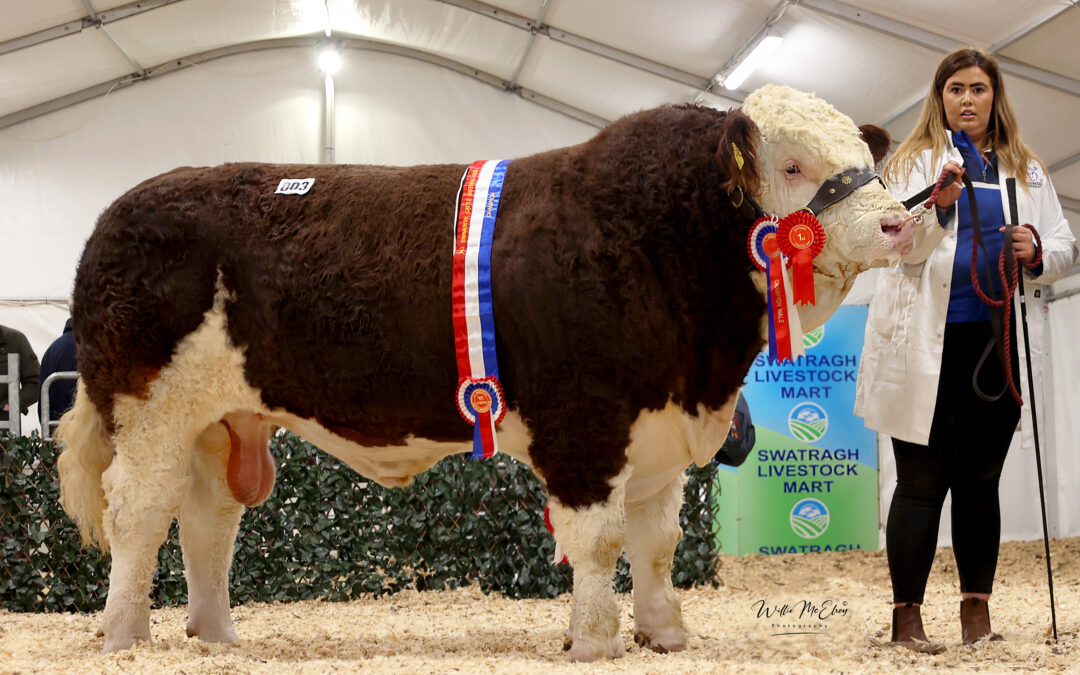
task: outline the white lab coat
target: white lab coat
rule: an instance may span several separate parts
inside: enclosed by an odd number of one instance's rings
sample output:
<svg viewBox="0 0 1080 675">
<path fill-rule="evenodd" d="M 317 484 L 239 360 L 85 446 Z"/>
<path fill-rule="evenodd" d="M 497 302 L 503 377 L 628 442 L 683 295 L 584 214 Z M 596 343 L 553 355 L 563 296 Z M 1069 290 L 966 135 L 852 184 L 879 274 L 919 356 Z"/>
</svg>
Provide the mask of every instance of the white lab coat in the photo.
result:
<svg viewBox="0 0 1080 675">
<path fill-rule="evenodd" d="M 855 414 L 864 417 L 867 427 L 904 441 L 926 445 L 930 435 L 939 381 L 944 332 L 957 242 L 957 209 L 953 209 L 951 220 L 932 237 L 926 237 L 906 259 L 918 259 L 930 252 L 924 263 L 902 264 L 881 271 L 869 310 L 856 393 Z M 1027 307 L 1031 356 L 1040 422 L 1042 418 L 1041 365 L 1043 361 L 1043 304 L 1041 286 L 1051 283 L 1069 269 L 1077 257 L 1074 239 L 1048 175 L 1033 161 L 1026 175 L 1028 190 L 1023 189 L 1024 176 L 1017 179 L 1017 202 L 1020 224 L 1032 224 L 1041 235 L 1043 271 L 1037 278 L 1021 266 Z M 931 166 L 931 150 L 924 150 L 917 159 L 907 183 L 891 187 L 892 194 L 902 202 L 934 182 L 949 159 L 962 164 L 961 155 L 950 141 L 949 151 Z M 1021 415 L 1022 447 L 1033 448 L 1031 408 L 1027 400 L 1027 367 L 1018 292 L 1014 296 L 1020 379 L 1017 385 L 1025 400 Z M 1008 173 L 1001 167 L 999 173 L 1005 222 L 1010 222 L 1005 183 Z M 935 213 L 923 217 L 935 219 Z"/>
</svg>

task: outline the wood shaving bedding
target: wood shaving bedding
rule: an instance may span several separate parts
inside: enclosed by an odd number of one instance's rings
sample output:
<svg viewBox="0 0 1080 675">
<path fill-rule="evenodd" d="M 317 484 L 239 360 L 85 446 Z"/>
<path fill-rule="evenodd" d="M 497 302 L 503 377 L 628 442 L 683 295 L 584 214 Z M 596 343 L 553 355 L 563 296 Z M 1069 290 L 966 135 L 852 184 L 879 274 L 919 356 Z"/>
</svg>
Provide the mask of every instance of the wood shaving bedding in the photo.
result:
<svg viewBox="0 0 1080 675">
<path fill-rule="evenodd" d="M 94 636 L 100 615 L 0 613 L 0 673 L 316 673 L 339 672 L 420 673 L 481 672 L 516 673 L 805 673 L 988 672 L 1080 672 L 1080 538 L 1052 540 L 1059 642 L 1052 641 L 1045 561 L 1041 541 L 1002 544 L 994 596 L 990 604 L 993 627 L 1006 640 L 963 647 L 960 643 L 958 583 L 951 549 L 939 549 L 922 612 L 929 638 L 946 643 L 947 652 L 934 656 L 873 644 L 888 642 L 891 618 L 891 591 L 884 551 L 861 551 L 799 555 L 722 557 L 719 588 L 697 588 L 679 592 L 689 636 L 686 652 L 664 655 L 642 650 L 632 640 L 632 601 L 629 595 L 618 595 L 626 654 L 622 659 L 588 664 L 571 664 L 561 648 L 570 610 L 570 595 L 551 600 L 514 600 L 484 595 L 474 588 L 437 592 L 405 591 L 391 596 L 345 603 L 310 602 L 248 605 L 232 609 L 240 642 L 235 645 L 210 644 L 185 637 L 186 607 L 153 610 L 150 625 L 156 643 L 115 654 L 101 655 L 102 639 Z"/>
</svg>

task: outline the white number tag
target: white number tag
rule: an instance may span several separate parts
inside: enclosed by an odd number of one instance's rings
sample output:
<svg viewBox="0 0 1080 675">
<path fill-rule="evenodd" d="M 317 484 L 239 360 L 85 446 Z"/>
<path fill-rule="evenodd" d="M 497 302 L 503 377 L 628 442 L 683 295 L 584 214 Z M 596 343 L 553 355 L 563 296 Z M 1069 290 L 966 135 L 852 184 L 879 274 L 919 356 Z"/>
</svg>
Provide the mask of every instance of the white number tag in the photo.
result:
<svg viewBox="0 0 1080 675">
<path fill-rule="evenodd" d="M 306 178 L 304 179 L 282 179 L 279 183 L 275 193 L 280 194 L 298 194 L 302 195 L 307 193 L 313 185 L 315 178 Z"/>
</svg>

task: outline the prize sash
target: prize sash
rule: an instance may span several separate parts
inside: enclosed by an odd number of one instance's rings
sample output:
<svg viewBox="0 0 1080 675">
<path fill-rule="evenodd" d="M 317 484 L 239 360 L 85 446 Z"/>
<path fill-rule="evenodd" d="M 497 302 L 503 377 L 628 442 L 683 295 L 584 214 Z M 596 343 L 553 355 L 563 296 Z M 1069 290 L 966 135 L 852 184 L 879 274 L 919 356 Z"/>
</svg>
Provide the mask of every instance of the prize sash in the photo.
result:
<svg viewBox="0 0 1080 675">
<path fill-rule="evenodd" d="M 498 374 L 492 302 L 491 271 L 491 249 L 496 218 L 506 170 L 509 160 L 476 161 L 469 166 L 462 178 L 457 199 L 453 262 L 452 310 L 459 381 L 456 398 L 459 412 L 474 428 L 472 459 L 491 458 L 497 451 L 496 427 L 507 412 Z"/>
</svg>

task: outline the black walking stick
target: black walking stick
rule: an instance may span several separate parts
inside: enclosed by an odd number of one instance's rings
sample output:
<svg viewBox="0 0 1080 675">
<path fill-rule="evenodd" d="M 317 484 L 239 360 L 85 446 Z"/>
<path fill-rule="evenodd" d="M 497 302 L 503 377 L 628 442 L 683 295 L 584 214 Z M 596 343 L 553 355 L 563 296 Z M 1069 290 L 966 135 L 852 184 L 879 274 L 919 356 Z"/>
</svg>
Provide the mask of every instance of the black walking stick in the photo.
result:
<svg viewBox="0 0 1080 675">
<path fill-rule="evenodd" d="M 1046 505 L 1037 419 L 1028 331 L 1025 293 L 1022 273 L 1018 273 L 1018 286 L 1023 334 L 1024 338 L 1029 398 L 1031 412 L 1041 511 L 1051 610 L 1053 636 L 1055 641 L 1058 641 L 1051 561 L 1046 512 Z M 1016 178 L 1008 178 L 1006 182 L 1012 227 L 1019 224 L 1016 196 Z"/>
</svg>

